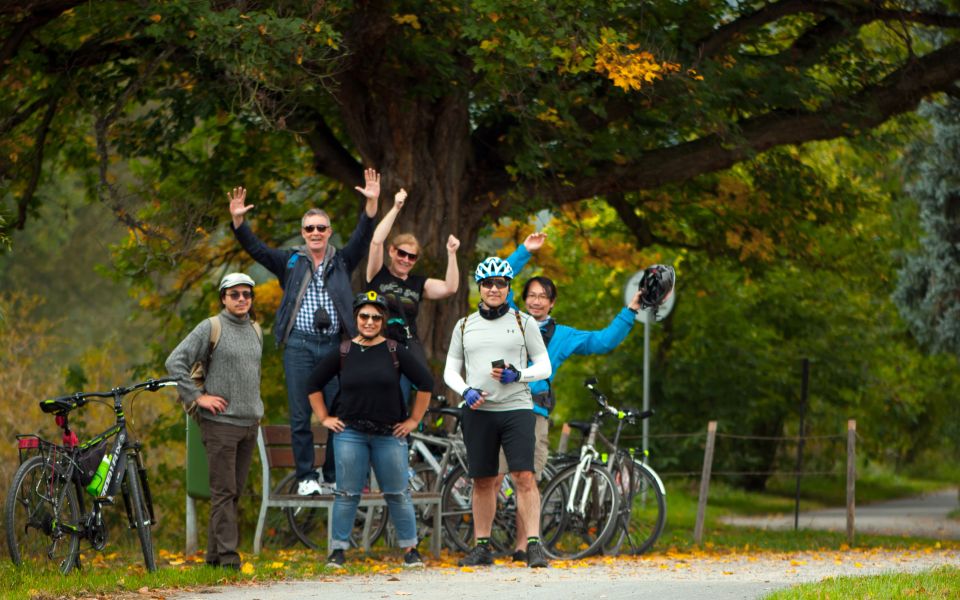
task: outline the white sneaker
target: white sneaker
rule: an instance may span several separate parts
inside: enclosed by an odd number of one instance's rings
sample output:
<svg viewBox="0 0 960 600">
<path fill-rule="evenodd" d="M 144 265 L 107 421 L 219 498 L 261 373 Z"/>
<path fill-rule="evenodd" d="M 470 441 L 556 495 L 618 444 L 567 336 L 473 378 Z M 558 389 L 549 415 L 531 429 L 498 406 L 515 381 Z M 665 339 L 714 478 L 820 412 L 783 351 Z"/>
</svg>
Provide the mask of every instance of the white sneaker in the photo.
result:
<svg viewBox="0 0 960 600">
<path fill-rule="evenodd" d="M 298 487 L 298 495 L 303 496 L 318 495 L 322 493 L 321 487 L 318 481 L 314 479 L 307 479 L 299 482 Z"/>
</svg>

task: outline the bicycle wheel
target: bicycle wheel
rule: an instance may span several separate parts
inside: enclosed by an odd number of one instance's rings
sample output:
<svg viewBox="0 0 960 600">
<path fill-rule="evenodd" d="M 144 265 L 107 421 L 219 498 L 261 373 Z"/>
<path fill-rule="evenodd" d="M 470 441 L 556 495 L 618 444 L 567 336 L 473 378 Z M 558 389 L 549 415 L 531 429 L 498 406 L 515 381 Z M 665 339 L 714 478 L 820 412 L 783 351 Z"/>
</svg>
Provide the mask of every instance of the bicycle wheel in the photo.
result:
<svg viewBox="0 0 960 600">
<path fill-rule="evenodd" d="M 626 481 L 621 477 L 620 481 L 627 485 L 620 486 L 630 494 L 623 496 L 632 500 L 623 512 L 624 518 L 618 535 L 610 536 L 620 538 L 620 543 L 626 543 L 626 552 L 633 554 L 642 554 L 651 548 L 663 531 L 666 518 L 666 501 L 664 492 L 658 479 L 650 468 L 636 460 L 631 460 L 632 468 L 621 468 L 619 472 L 626 475 Z"/>
<path fill-rule="evenodd" d="M 64 575 L 75 566 L 79 552 L 80 510 L 75 488 L 65 468 L 39 456 L 35 456 L 24 462 L 16 472 L 5 502 L 5 521 L 8 549 L 13 563 L 37 572 L 53 564 Z"/>
<path fill-rule="evenodd" d="M 463 467 L 457 466 L 445 477 L 441 490 L 441 500 L 442 522 L 447 545 L 456 550 L 467 552 L 472 548 L 473 532 L 472 497 L 473 491 L 473 481 L 467 475 Z"/>
<path fill-rule="evenodd" d="M 549 483 L 543 495 L 541 507 L 541 537 L 544 549 L 554 559 L 575 559 L 597 553 L 615 526 L 619 507 L 619 494 L 612 476 L 601 464 L 591 464 L 580 475 L 579 482 L 574 490 L 574 481 L 581 466 L 575 465 L 563 471 Z M 569 510 L 567 505 L 572 493 L 573 509 Z"/>
<path fill-rule="evenodd" d="M 314 550 L 322 550 L 326 548 L 328 536 L 325 509 L 301 506 L 282 509 L 292 538 L 276 534 L 282 540 L 287 540 L 291 544 L 297 541 Z M 374 511 L 370 531 L 370 542 L 371 546 L 384 535 L 387 526 L 388 514 L 385 507 L 360 507 L 357 511 L 350 540 L 352 547 L 360 547 L 362 543 L 361 533 L 364 526 L 368 509 Z M 274 494 L 297 495 L 298 483 L 295 473 L 290 473 L 275 487 Z"/>
<path fill-rule="evenodd" d="M 156 564 L 152 537 L 150 513 L 140 482 L 137 466 L 139 458 L 134 454 L 130 454 L 126 462 L 126 474 L 124 480 L 127 489 L 128 505 L 132 512 L 127 513 L 132 518 L 130 525 L 137 530 L 137 534 L 139 539 L 147 571 L 152 572 L 156 570 Z"/>
<path fill-rule="evenodd" d="M 473 481 L 462 466 L 457 466 L 445 478 L 441 492 L 442 521 L 446 538 L 452 549 L 468 552 L 472 547 L 474 539 L 474 522 L 472 510 L 473 500 Z M 504 554 L 512 551 L 516 533 L 516 497 L 508 475 L 497 494 L 495 513 L 491 528 L 490 541 L 494 554 Z"/>
</svg>

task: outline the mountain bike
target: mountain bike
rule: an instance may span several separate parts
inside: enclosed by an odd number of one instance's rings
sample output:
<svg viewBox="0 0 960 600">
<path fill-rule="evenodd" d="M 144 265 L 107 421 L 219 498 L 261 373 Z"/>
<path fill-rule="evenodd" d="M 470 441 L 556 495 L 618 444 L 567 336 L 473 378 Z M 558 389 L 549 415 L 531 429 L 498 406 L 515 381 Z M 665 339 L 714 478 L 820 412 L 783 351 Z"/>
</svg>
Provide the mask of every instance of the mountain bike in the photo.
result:
<svg viewBox="0 0 960 600">
<path fill-rule="evenodd" d="M 634 409 L 618 409 L 610 405 L 605 396 L 596 389 L 596 379 L 588 379 L 585 384 L 593 393 L 600 408 L 589 423 L 570 422 L 585 435 L 578 462 L 559 471 L 546 486 L 541 499 L 541 538 L 547 554 L 556 559 L 574 559 L 605 551 L 611 554 L 617 554 L 626 540 L 634 551 L 640 552 L 649 548 L 661 533 L 665 519 L 665 492 L 659 478 L 653 470 L 642 461 L 635 460 L 630 451 L 619 449 L 618 444 L 623 426 L 649 417 L 653 412 L 640 413 Z M 631 519 L 635 499 L 641 494 L 649 496 L 654 507 L 652 516 L 644 515 L 652 524 L 638 532 Z M 612 442 L 605 442 L 612 448 L 610 453 L 602 453 L 596 448 L 601 422 L 609 416 L 617 417 L 617 429 Z"/>
<path fill-rule="evenodd" d="M 57 426 L 62 430 L 62 444 L 56 444 L 33 434 L 17 434 L 20 463 L 7 494 L 4 514 L 9 554 L 15 565 L 38 569 L 52 563 L 64 575 L 79 566 L 80 539 L 88 540 L 95 550 L 101 551 L 107 543 L 107 532 L 102 513 L 103 507 L 113 505 L 118 494 L 122 497 L 130 530 L 136 528 L 147 571 L 156 570 L 151 528 L 155 520 L 151 494 L 139 442 L 130 439 L 122 400 L 129 394 L 146 390 L 154 392 L 163 387 L 176 385 L 174 378 L 162 378 L 113 389 L 108 392 L 86 392 L 40 401 L 39 406 L 43 412 L 54 415 Z M 93 401 L 111 405 L 99 398 L 111 398 L 116 421 L 110 428 L 81 444 L 69 425 L 69 413 Z M 87 495 L 91 495 L 89 512 L 85 507 Z M 113 439 L 112 449 L 108 454 L 107 445 Z"/>
</svg>

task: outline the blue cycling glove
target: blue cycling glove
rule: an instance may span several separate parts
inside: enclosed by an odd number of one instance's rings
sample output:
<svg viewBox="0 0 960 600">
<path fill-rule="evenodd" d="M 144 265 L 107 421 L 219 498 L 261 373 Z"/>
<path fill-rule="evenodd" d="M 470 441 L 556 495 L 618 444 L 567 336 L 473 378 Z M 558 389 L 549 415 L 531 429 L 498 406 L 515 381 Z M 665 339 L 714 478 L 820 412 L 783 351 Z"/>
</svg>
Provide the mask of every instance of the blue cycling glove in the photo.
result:
<svg viewBox="0 0 960 600">
<path fill-rule="evenodd" d="M 463 397 L 467 404 L 467 405 L 471 407 L 482 399 L 482 396 L 480 391 L 473 388 L 469 388 L 463 393 Z"/>
<path fill-rule="evenodd" d="M 520 372 L 513 365 L 509 365 L 503 369 L 500 378 L 500 382 L 506 384 L 515 382 L 519 380 L 521 376 Z"/>
</svg>

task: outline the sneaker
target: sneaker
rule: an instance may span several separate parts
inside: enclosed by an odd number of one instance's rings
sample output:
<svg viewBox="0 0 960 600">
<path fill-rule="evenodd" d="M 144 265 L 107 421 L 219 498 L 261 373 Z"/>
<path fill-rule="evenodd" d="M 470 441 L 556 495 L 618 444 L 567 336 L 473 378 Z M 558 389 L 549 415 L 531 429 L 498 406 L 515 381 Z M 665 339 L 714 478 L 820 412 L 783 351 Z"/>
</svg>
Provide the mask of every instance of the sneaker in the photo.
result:
<svg viewBox="0 0 960 600">
<path fill-rule="evenodd" d="M 532 543 L 528 545 L 527 554 L 527 565 L 531 568 L 544 568 L 549 566 L 549 563 L 542 545 L 538 543 Z"/>
<path fill-rule="evenodd" d="M 423 559 L 416 548 L 413 548 L 403 555 L 403 567 L 408 568 L 415 568 L 424 567 Z"/>
<path fill-rule="evenodd" d="M 343 549 L 334 549 L 328 557 L 326 567 L 333 569 L 344 569 L 345 561 L 345 554 Z"/>
<path fill-rule="evenodd" d="M 527 551 L 518 549 L 513 552 L 511 558 L 513 562 L 527 562 Z"/>
<path fill-rule="evenodd" d="M 306 479 L 300 481 L 298 485 L 298 495 L 303 496 L 318 495 L 323 492 L 319 483 L 316 479 Z"/>
<path fill-rule="evenodd" d="M 480 544 L 482 545 L 477 545 L 463 558 L 458 561 L 458 566 L 468 566 L 493 565 L 493 556 L 488 544 Z"/>
</svg>

